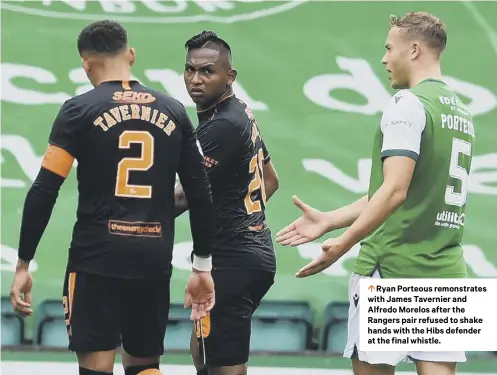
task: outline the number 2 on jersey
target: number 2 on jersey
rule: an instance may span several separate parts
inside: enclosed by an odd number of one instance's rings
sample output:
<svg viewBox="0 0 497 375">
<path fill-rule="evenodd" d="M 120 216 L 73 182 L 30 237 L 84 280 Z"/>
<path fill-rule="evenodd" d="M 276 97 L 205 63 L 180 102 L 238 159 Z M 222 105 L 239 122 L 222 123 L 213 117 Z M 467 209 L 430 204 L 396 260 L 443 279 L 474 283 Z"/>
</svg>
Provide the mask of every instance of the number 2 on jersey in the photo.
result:
<svg viewBox="0 0 497 375">
<path fill-rule="evenodd" d="M 120 197 L 137 198 L 151 198 L 152 192 L 152 186 L 142 185 L 133 185 L 129 184 L 129 177 L 130 171 L 146 171 L 152 167 L 154 156 L 154 139 L 150 133 L 146 131 L 133 131 L 127 130 L 122 133 L 119 138 L 119 143 L 118 147 L 121 149 L 129 149 L 132 144 L 141 144 L 141 153 L 140 157 L 127 157 L 122 159 L 118 164 L 116 180 L 115 195 Z"/>
<path fill-rule="evenodd" d="M 446 204 L 460 207 L 465 205 L 468 191 L 468 185 L 469 175 L 466 169 L 459 165 L 459 158 L 460 154 L 471 156 L 471 143 L 462 140 L 457 138 L 453 138 L 451 156 L 449 168 L 449 176 L 453 179 L 459 180 L 461 185 L 460 192 L 455 192 L 455 187 L 451 185 L 446 185 L 445 198 L 445 202 Z"/>
<path fill-rule="evenodd" d="M 266 201 L 266 195 L 263 176 L 263 151 L 264 150 L 260 149 L 257 154 L 252 157 L 249 164 L 249 173 L 253 173 L 254 176 L 249 185 L 247 194 L 244 200 L 246 210 L 248 215 L 262 211 L 262 206 Z M 252 200 L 251 196 L 256 190 L 260 190 L 261 194 L 261 199 Z"/>
</svg>

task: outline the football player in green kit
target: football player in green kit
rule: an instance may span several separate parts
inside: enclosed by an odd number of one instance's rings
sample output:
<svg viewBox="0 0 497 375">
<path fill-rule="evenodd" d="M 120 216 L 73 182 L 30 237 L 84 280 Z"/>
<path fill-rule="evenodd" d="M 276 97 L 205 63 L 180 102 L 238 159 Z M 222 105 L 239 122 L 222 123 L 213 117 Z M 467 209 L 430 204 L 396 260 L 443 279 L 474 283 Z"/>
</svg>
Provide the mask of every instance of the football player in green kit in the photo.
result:
<svg viewBox="0 0 497 375">
<path fill-rule="evenodd" d="M 395 366 L 405 360 L 414 360 L 419 375 L 455 375 L 457 362 L 466 361 L 465 352 L 362 352 L 359 343 L 359 279 L 364 278 L 463 278 L 467 276 L 461 241 L 463 233 L 471 158 L 475 134 L 471 116 L 455 92 L 443 81 L 440 62 L 447 40 L 446 28 L 438 18 L 427 13 L 407 13 L 403 18 L 391 17 L 385 55 L 382 60 L 394 89 L 399 89 L 389 102 L 384 112 L 373 142 L 372 167 L 368 194 L 350 205 L 328 212 L 321 212 L 293 197 L 294 204 L 302 210 L 302 216 L 279 232 L 276 239 L 282 245 L 296 246 L 316 239 L 333 230 L 349 227 L 342 235 L 323 242 L 321 255 L 299 271 L 296 277 L 306 277 L 319 273 L 334 263 L 357 243 L 362 243 L 349 284 L 350 305 L 348 327 L 348 340 L 343 357 L 351 358 L 355 375 L 390 375 L 395 373 Z"/>
</svg>

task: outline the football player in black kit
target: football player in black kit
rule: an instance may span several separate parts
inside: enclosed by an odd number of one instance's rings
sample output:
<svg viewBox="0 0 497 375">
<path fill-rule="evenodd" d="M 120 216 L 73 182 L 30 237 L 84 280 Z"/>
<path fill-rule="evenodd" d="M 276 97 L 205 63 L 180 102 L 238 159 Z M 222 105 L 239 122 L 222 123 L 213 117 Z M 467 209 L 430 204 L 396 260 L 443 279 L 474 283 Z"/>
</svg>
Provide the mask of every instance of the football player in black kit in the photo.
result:
<svg viewBox="0 0 497 375">
<path fill-rule="evenodd" d="M 187 50 L 184 78 L 187 89 L 197 108 L 199 124 L 196 130 L 203 154 L 212 189 L 214 207 L 214 236 L 212 248 L 213 268 L 212 274 L 216 287 L 216 305 L 192 334 L 191 345 L 192 355 L 198 374 L 221 375 L 246 375 L 249 352 L 252 315 L 274 282 L 276 264 L 270 229 L 266 225 L 265 204 L 278 188 L 278 178 L 260 134 L 257 123 L 251 110 L 235 96 L 232 89 L 237 73 L 231 66 L 231 47 L 213 32 L 203 32 L 188 40 L 185 46 Z M 190 206 L 189 199 L 182 194 L 182 188 L 179 184 L 176 189 L 176 202 L 179 215 Z M 205 347 L 205 366 L 203 348 L 198 345 L 196 336 L 202 334 Z"/>
<path fill-rule="evenodd" d="M 24 316 L 32 315 L 31 296 L 32 281 L 28 267 L 49 220 L 60 188 L 76 160 L 79 198 L 76 222 L 69 251 L 63 300 L 69 337 L 69 349 L 77 353 L 80 375 L 109 375 L 113 373 L 116 349 L 122 339 L 125 375 L 160 374 L 159 364 L 169 312 L 171 264 L 174 235 L 175 203 L 174 198 L 175 176 L 179 176 L 189 203 L 194 256 L 192 273 L 186 288 L 186 307 L 192 305 L 192 321 L 205 317 L 214 304 L 214 288 L 211 274 L 212 200 L 209 182 L 192 125 L 183 106 L 176 100 L 130 80 L 130 70 L 135 61 L 135 51 L 128 47 L 126 30 L 116 22 L 98 21 L 82 29 L 77 43 L 83 66 L 95 89 L 70 99 L 63 104 L 53 124 L 41 169 L 26 197 L 22 219 L 17 267 L 11 291 L 11 300 L 15 311 Z"/>
</svg>

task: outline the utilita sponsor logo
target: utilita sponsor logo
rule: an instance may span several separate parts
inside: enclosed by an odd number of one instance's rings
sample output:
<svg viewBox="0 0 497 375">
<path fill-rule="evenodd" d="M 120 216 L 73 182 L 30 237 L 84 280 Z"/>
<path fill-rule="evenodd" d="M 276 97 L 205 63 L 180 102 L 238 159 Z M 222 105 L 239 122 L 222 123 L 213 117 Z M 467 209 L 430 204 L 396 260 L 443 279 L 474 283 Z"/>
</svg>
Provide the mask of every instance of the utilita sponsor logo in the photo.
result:
<svg viewBox="0 0 497 375">
<path fill-rule="evenodd" d="M 455 212 L 446 211 L 442 211 L 437 214 L 437 219 L 435 223 L 436 226 L 439 226 L 453 228 L 459 228 L 459 226 L 464 226 L 464 224 L 465 214 L 459 214 Z"/>
<path fill-rule="evenodd" d="M 100 0 L 96 1 L 78 0 L 53 1 L 49 0 L 37 1 L 1 1 L 1 9 L 27 14 L 53 18 L 78 19 L 93 21 L 103 16 L 110 17 L 117 21 L 132 23 L 185 23 L 207 21 L 225 23 L 232 23 L 240 21 L 248 21 L 284 12 L 294 8 L 309 0 L 277 1 L 250 0 L 215 1 L 195 0 L 186 1 L 182 0 L 171 1 L 149 0 Z"/>
</svg>

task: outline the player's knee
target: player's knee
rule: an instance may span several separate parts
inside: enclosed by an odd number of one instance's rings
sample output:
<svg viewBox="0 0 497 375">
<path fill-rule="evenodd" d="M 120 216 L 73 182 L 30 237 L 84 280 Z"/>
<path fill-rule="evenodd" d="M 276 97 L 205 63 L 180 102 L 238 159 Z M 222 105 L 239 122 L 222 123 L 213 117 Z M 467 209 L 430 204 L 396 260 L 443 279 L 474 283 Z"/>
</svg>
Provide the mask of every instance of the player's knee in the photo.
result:
<svg viewBox="0 0 497 375">
<path fill-rule="evenodd" d="M 89 369 L 83 367 L 79 367 L 79 375 L 113 375 L 113 373 L 112 372 L 108 373 L 110 372 L 97 371 Z"/>
<path fill-rule="evenodd" d="M 208 370 L 207 368 L 203 368 L 203 369 L 197 371 L 197 375 L 210 375 L 208 374 Z"/>
<path fill-rule="evenodd" d="M 247 366 L 245 365 L 238 365 L 234 366 L 227 366 L 215 367 L 209 368 L 208 375 L 247 375 Z"/>
<path fill-rule="evenodd" d="M 140 366 L 130 366 L 125 368 L 125 375 L 162 375 L 162 373 L 159 369 L 159 363 L 153 363 L 155 364 L 151 364 Z"/>
<path fill-rule="evenodd" d="M 376 364 L 371 364 L 356 359 L 352 361 L 353 367 L 353 371 L 354 375 L 395 375 L 395 366 Z"/>
<path fill-rule="evenodd" d="M 115 358 L 115 352 L 111 350 L 112 351 L 98 352 L 90 352 L 84 353 L 78 352 L 77 355 L 81 375 L 112 374 L 114 366 Z"/>
<path fill-rule="evenodd" d="M 418 374 L 421 375 L 437 374 L 438 375 L 456 375 L 456 362 L 435 362 L 427 361 L 415 360 L 416 368 Z"/>
</svg>

